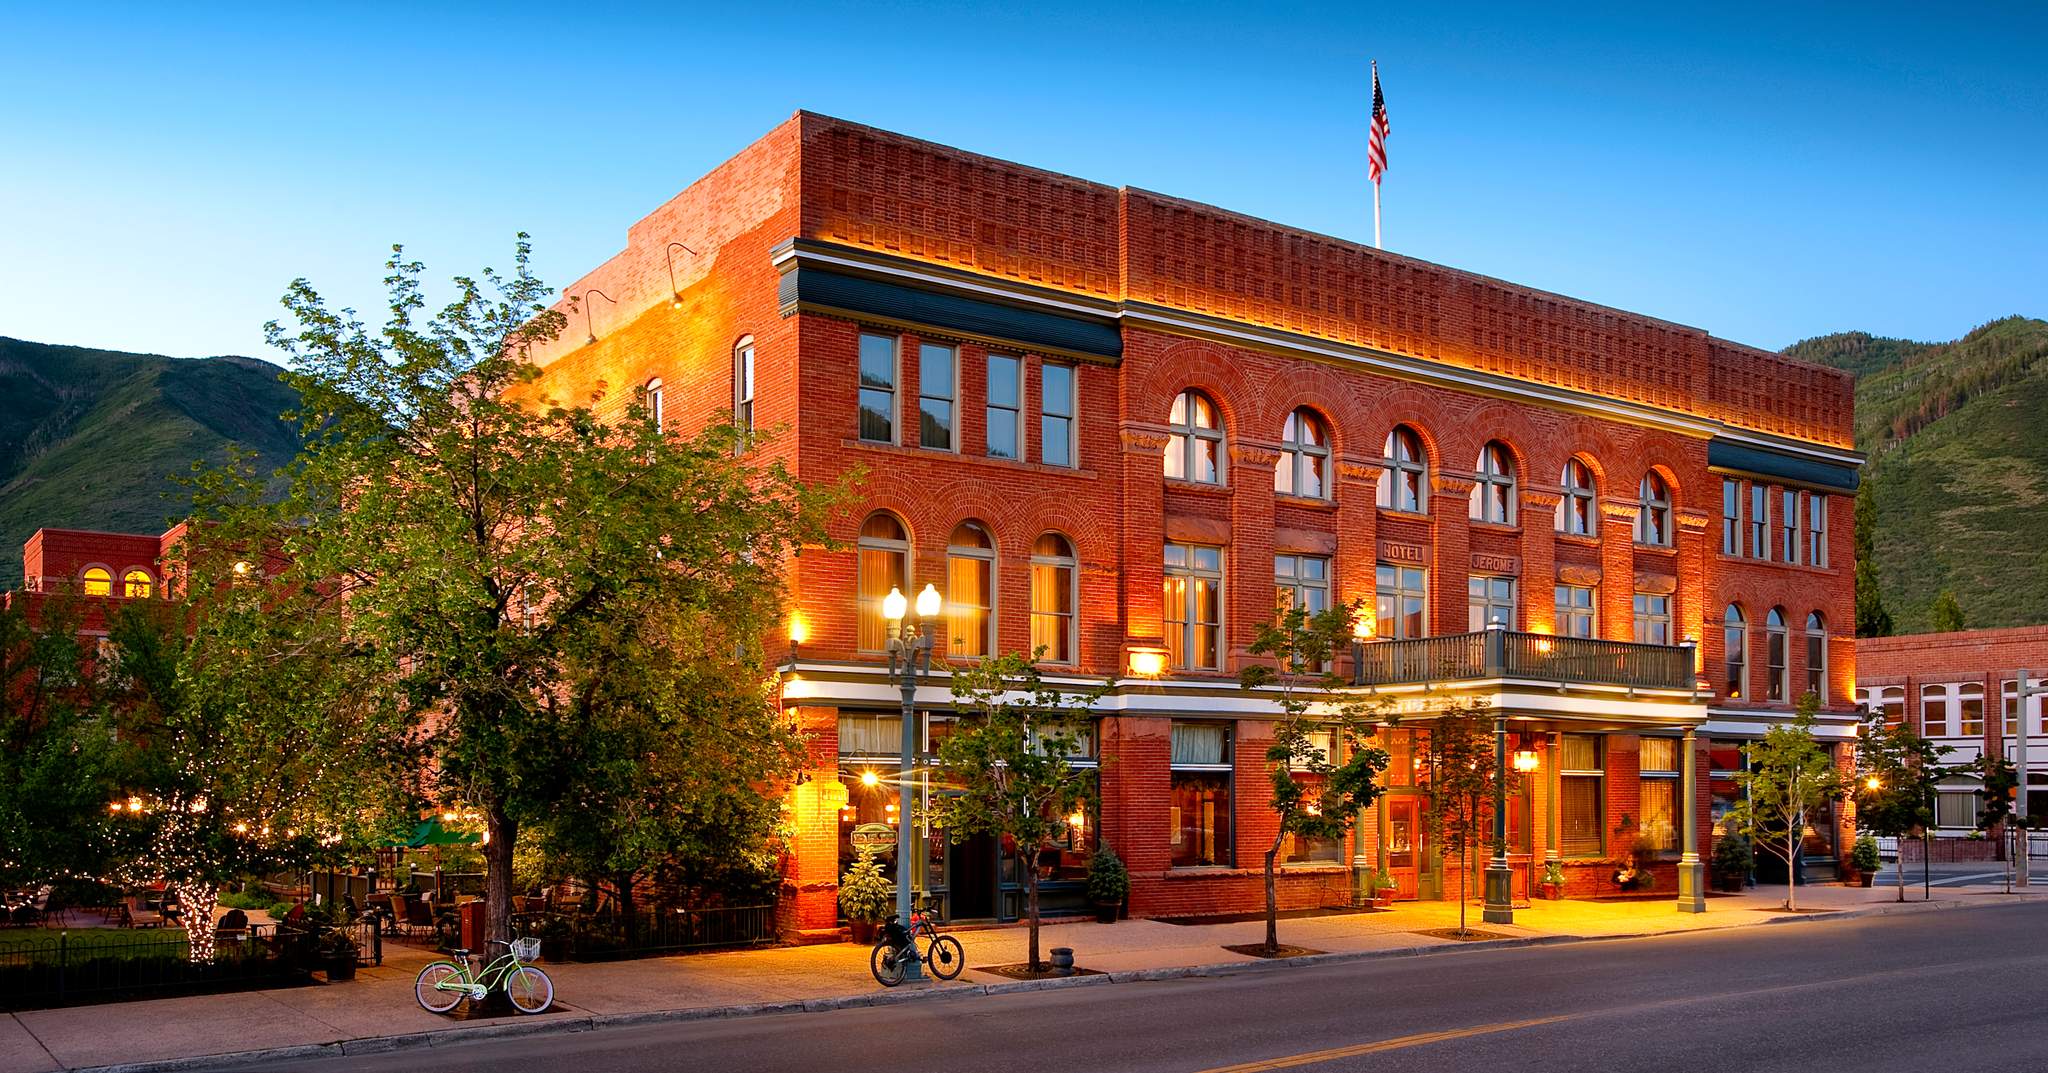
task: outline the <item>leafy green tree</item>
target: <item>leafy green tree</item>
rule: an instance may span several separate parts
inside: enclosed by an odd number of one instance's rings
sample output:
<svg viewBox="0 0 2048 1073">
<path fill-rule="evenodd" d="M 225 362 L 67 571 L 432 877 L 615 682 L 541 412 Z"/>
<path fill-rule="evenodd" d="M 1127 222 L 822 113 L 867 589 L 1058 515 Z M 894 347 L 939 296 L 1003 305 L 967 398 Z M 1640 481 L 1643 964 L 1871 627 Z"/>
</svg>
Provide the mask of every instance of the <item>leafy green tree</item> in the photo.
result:
<svg viewBox="0 0 2048 1073">
<path fill-rule="evenodd" d="M 656 428 L 640 398 L 629 398 L 624 421 L 601 420 L 590 408 L 538 397 L 526 352 L 559 333 L 566 318 L 546 305 L 552 292 L 529 271 L 530 247 L 521 235 L 512 274 L 456 278 L 453 300 L 429 316 L 419 266 L 396 251 L 387 267 L 388 311 L 382 327 L 370 328 L 353 311 L 332 311 L 309 283 L 296 280 L 283 300 L 295 329 L 270 324 L 267 335 L 290 359 L 307 446 L 284 472 L 290 487 L 280 513 L 294 523 L 276 538 L 295 578 L 331 593 L 349 636 L 396 668 L 385 686 L 401 696 L 432 762 L 437 797 L 479 811 L 487 833 L 487 930 L 491 939 L 509 938 L 512 860 L 525 828 L 579 807 L 588 709 L 580 714 L 573 693 L 612 652 L 641 652 L 643 639 L 628 640 L 630 624 L 651 620 L 671 625 L 678 660 L 687 653 L 767 671 L 760 642 L 782 618 L 785 564 L 804 543 L 823 543 L 823 512 L 836 493 L 810 491 L 728 424 L 687 439 Z M 710 652 L 682 643 L 695 636 L 731 639 L 733 649 Z M 719 720 L 734 712 L 723 708 L 697 714 Z"/>
<path fill-rule="evenodd" d="M 1983 804 L 1977 816 L 1978 830 L 1988 831 L 2002 823 L 2014 819 L 2018 782 L 2014 761 L 2004 757 L 1986 755 L 1978 758 L 1974 765 L 1983 785 Z"/>
<path fill-rule="evenodd" d="M 650 618 L 622 624 L 619 638 L 604 637 L 594 651 L 572 653 L 565 659 L 566 799 L 576 804 L 540 821 L 534 831 L 548 858 L 575 873 L 610 882 L 616 894 L 628 948 L 637 945 L 636 881 L 648 876 L 666 889 L 738 897 L 760 896 L 770 882 L 783 830 L 782 805 L 770 791 L 783 783 L 804 759 L 803 744 L 776 707 L 772 678 L 730 657 L 739 639 L 721 630 L 694 634 L 695 621 Z"/>
<path fill-rule="evenodd" d="M 1270 807 L 1278 818 L 1274 839 L 1263 855 L 1266 921 L 1265 948 L 1269 957 L 1278 953 L 1277 857 L 1289 838 L 1340 840 L 1351 831 L 1361 811 L 1379 797 L 1378 779 L 1389 761 L 1386 752 L 1373 743 L 1374 722 L 1386 709 L 1384 698 L 1347 696 L 1335 689 L 1343 683 L 1331 669 L 1340 646 L 1349 642 L 1357 608 L 1341 605 L 1314 614 L 1300 604 L 1280 608 L 1274 620 L 1261 625 L 1249 646 L 1250 653 L 1273 661 L 1247 665 L 1239 676 L 1245 690 L 1273 690 L 1281 710 L 1266 755 L 1271 790 Z"/>
<path fill-rule="evenodd" d="M 1726 817 L 1727 828 L 1750 839 L 1753 845 L 1783 860 L 1787 870 L 1786 910 L 1796 910 L 1797 857 L 1808 815 L 1825 802 L 1841 797 L 1847 788 L 1830 750 L 1813 736 L 1819 697 L 1809 691 L 1799 702 L 1794 719 L 1771 728 L 1762 739 L 1748 746 L 1749 770 L 1735 777 L 1744 798 Z"/>
<path fill-rule="evenodd" d="M 954 671 L 951 689 L 960 720 L 938 747 L 936 776 L 948 792 L 933 797 L 934 824 L 956 843 L 979 833 L 995 836 L 1011 844 L 1025 888 L 1029 970 L 1040 971 L 1039 856 L 1073 831 L 1072 818 L 1093 816 L 1096 791 L 1095 770 L 1071 762 L 1087 752 L 1091 731 L 1089 711 L 1106 687 L 1070 691 L 1045 681 L 1034 659 L 1019 653 L 1006 653 Z"/>
<path fill-rule="evenodd" d="M 1857 743 L 1858 780 L 1853 790 L 1857 828 L 1882 837 L 1904 839 L 1931 823 L 1935 784 L 1947 773 L 1940 760 L 1949 750 L 1920 735 L 1907 722 L 1888 723 L 1882 711 L 1873 711 L 1866 715 Z M 1898 870 L 1898 900 L 1903 901 L 1905 883 L 1902 853 Z"/>
<path fill-rule="evenodd" d="M 80 608 L 60 594 L 42 602 L 38 620 L 31 621 L 26 602 L 0 602 L 0 886 L 20 886 L 47 881 L 97 879 L 105 874 L 114 850 L 108 805 L 116 792 L 114 735 L 97 702 L 97 684 L 88 653 L 79 640 Z"/>
<path fill-rule="evenodd" d="M 392 831 L 411 799 L 406 790 L 418 765 L 407 749 L 396 707 L 350 673 L 363 666 L 328 620 L 305 613 L 302 594 L 269 578 L 261 565 L 214 572 L 203 552 L 194 551 L 195 569 L 180 582 L 185 599 L 131 602 L 111 615 L 108 708 L 124 743 L 121 771 L 128 805 L 117 817 L 130 842 L 121 876 L 134 882 L 163 882 L 176 894 L 188 924 L 190 957 L 209 961 L 213 948 L 212 916 L 222 884 L 244 875 L 303 869 L 363 848 Z"/>
<path fill-rule="evenodd" d="M 1855 502 L 1854 523 L 1856 613 L 1856 631 L 1858 637 L 1878 637 L 1891 635 L 1894 628 L 1893 619 L 1884 605 L 1876 563 L 1874 540 L 1877 525 L 1874 481 L 1866 479 L 1860 484 Z"/>
<path fill-rule="evenodd" d="M 1467 932 L 1467 894 L 1471 850 L 1491 845 L 1493 811 L 1500 784 L 1491 717 L 1484 702 L 1451 701 L 1437 713 L 1427 731 L 1424 754 L 1427 768 L 1423 818 L 1426 830 L 1443 854 L 1456 854 L 1459 860 L 1459 933 Z"/>
<path fill-rule="evenodd" d="M 1965 628 L 1965 617 L 1959 601 L 1953 590 L 1945 589 L 1939 593 L 1930 610 L 1930 618 L 1932 631 L 1937 633 L 1958 632 Z"/>
</svg>

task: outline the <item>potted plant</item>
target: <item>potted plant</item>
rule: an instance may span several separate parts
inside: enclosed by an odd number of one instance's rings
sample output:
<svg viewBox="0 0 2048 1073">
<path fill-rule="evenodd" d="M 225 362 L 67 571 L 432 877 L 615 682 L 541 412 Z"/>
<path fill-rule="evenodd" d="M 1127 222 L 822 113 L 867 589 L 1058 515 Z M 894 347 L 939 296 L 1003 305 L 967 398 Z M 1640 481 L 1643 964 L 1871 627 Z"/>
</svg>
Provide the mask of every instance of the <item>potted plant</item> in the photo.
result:
<svg viewBox="0 0 2048 1073">
<path fill-rule="evenodd" d="M 1562 900 L 1566 882 L 1566 878 L 1560 861 L 1551 860 L 1545 862 L 1544 871 L 1539 884 L 1539 896 L 1545 900 Z"/>
<path fill-rule="evenodd" d="M 1711 872 L 1714 889 L 1725 892 L 1741 892 L 1754 865 L 1753 853 L 1747 839 L 1735 834 L 1726 834 L 1717 839 L 1712 855 Z"/>
<path fill-rule="evenodd" d="M 1091 857 L 1086 882 L 1087 893 L 1100 923 L 1113 923 L 1117 918 L 1121 907 L 1129 892 L 1130 882 L 1127 868 L 1105 841 Z"/>
<path fill-rule="evenodd" d="M 1870 887 L 1882 864 L 1881 857 L 1875 838 L 1868 834 L 1858 836 L 1853 845 L 1849 860 L 1853 882 L 1860 887 Z"/>
<path fill-rule="evenodd" d="M 356 972 L 358 952 L 355 939 L 347 930 L 340 928 L 324 929 L 316 943 L 316 952 L 330 982 L 353 980 Z"/>
<path fill-rule="evenodd" d="M 841 878 L 838 896 L 838 904 L 851 925 L 853 941 L 862 944 L 872 943 L 878 927 L 890 915 L 894 886 L 873 852 L 863 851 Z"/>
<path fill-rule="evenodd" d="M 1369 878 L 1371 906 L 1382 909 L 1390 908 L 1399 884 L 1389 871 L 1382 869 Z"/>
</svg>

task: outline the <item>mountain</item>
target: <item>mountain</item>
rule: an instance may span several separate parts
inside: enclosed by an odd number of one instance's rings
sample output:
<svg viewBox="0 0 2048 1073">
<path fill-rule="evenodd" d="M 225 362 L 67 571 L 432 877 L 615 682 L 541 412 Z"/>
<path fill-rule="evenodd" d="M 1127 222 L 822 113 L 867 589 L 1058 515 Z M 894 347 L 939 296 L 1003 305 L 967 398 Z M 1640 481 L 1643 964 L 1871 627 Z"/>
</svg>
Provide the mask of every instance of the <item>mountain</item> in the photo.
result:
<svg viewBox="0 0 2048 1073">
<path fill-rule="evenodd" d="M 1787 355 L 1851 370 L 1856 374 L 1856 445 L 1871 458 L 1862 476 L 1876 502 L 1875 557 L 1883 599 L 1900 633 L 1930 630 L 1929 608 L 1943 589 L 1955 590 L 1970 628 L 2048 623 L 2048 425 L 2048 321 L 2015 316 L 1988 323 L 1949 343 L 1923 343 L 1852 332 L 1807 339 L 1786 349 Z"/>
<path fill-rule="evenodd" d="M 0 336 L 0 590 L 20 586 L 20 547 L 37 528 L 54 527 L 154 533 L 187 512 L 179 502 L 185 494 L 173 478 L 187 474 L 194 458 L 221 460 L 230 441 L 257 451 L 265 471 L 282 464 L 297 451 L 299 436 L 280 416 L 297 406 L 297 393 L 279 380 L 280 367 L 243 356 L 188 359 L 35 343 Z"/>
</svg>

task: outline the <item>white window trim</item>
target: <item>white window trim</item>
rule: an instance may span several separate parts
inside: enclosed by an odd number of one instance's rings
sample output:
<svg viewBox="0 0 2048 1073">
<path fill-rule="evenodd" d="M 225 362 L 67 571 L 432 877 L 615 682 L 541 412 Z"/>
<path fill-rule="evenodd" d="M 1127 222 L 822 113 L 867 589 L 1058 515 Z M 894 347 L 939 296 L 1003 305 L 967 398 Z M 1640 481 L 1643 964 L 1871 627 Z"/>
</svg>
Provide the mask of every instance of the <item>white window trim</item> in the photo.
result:
<svg viewBox="0 0 2048 1073">
<path fill-rule="evenodd" d="M 1228 487 L 1229 456 L 1226 423 L 1222 409 L 1210 395 L 1195 388 L 1186 388 L 1175 397 L 1183 406 L 1183 421 L 1176 423 L 1168 420 L 1171 431 L 1168 452 L 1176 452 L 1180 455 L 1181 473 L 1178 477 L 1168 475 L 1167 479 L 1186 483 L 1222 487 Z M 1213 482 L 1196 476 L 1199 441 L 1213 441 L 1216 445 L 1216 473 Z M 1198 399 L 1207 403 L 1216 416 L 1216 425 L 1212 428 L 1200 427 L 1197 415 Z"/>
<path fill-rule="evenodd" d="M 962 427 L 961 411 L 962 363 L 961 348 L 954 344 L 920 340 L 919 348 L 919 394 L 917 398 L 917 426 L 916 445 L 919 449 L 954 454 L 962 453 L 961 435 Z M 932 447 L 923 442 L 922 404 L 927 399 L 948 401 L 952 414 L 948 434 L 949 445 L 945 447 Z M 925 358 L 928 350 L 943 350 L 949 354 L 952 367 L 952 393 L 949 397 L 926 393 Z"/>
<path fill-rule="evenodd" d="M 903 445 L 902 392 L 903 353 L 902 336 L 864 330 L 857 335 L 855 379 L 856 399 L 856 439 L 860 442 L 885 444 L 899 446 Z M 859 372 L 860 350 L 859 343 L 870 337 L 889 341 L 892 361 L 892 379 L 888 394 L 890 398 L 889 415 L 889 438 L 881 440 L 870 439 L 861 434 L 859 418 L 859 392 L 866 390 L 880 390 L 866 388 L 861 381 Z"/>
<path fill-rule="evenodd" d="M 1080 573 L 1078 553 L 1069 557 L 1040 555 L 1035 553 L 1028 559 L 1031 567 L 1048 566 L 1067 570 L 1071 612 L 1066 615 L 1064 628 L 1070 659 L 1049 658 L 1041 661 L 1047 665 L 1074 666 L 1080 663 L 1079 635 L 1080 605 L 1079 578 Z M 1028 610 L 1032 621 L 1043 615 L 1049 617 L 1060 617 L 1057 612 L 1041 612 L 1034 606 Z M 1076 550 L 1073 541 L 1063 534 L 1057 534 L 1070 551 Z"/>
<path fill-rule="evenodd" d="M 1180 577 L 1188 581 L 1203 579 L 1214 581 L 1217 595 L 1216 660 L 1215 664 L 1198 664 L 1193 661 L 1194 647 L 1194 631 L 1200 624 L 1194 616 L 1194 588 L 1192 584 L 1185 585 L 1180 608 L 1181 651 L 1188 662 L 1169 669 L 1192 671 L 1220 671 L 1229 664 L 1227 632 L 1229 616 L 1227 549 L 1216 545 L 1168 541 L 1166 546 L 1177 546 L 1186 550 L 1186 564 L 1178 567 L 1162 564 L 1163 577 Z M 1194 553 L 1202 548 L 1218 552 L 1218 568 L 1212 571 L 1196 567 Z M 1170 616 L 1163 616 L 1169 626 L 1173 624 Z"/>
<path fill-rule="evenodd" d="M 999 559 L 994 536 L 987 526 L 974 522 L 988 538 L 992 546 L 984 548 L 951 544 L 950 540 L 946 551 L 948 563 L 946 605 L 955 605 L 951 591 L 951 560 L 955 558 L 972 559 L 985 564 L 988 578 L 988 604 L 983 653 L 961 654 L 967 658 L 981 658 L 999 654 L 1000 592 Z M 953 647 L 949 622 L 946 650 L 951 654 Z"/>
<path fill-rule="evenodd" d="M 1022 461 L 1028 458 L 1029 438 L 1024 419 L 1027 383 L 1025 363 L 1020 355 L 991 351 L 984 355 L 985 382 L 984 389 L 983 453 L 988 457 L 1009 461 Z M 993 423 L 988 416 L 998 410 L 1014 413 L 1015 443 L 1011 445 L 1013 453 L 1006 458 L 995 454 L 989 449 L 988 440 Z M 1016 367 L 1015 406 L 1002 406 L 995 402 L 992 392 L 995 383 L 994 368 L 998 359 L 1012 361 Z"/>
<path fill-rule="evenodd" d="M 1080 367 L 1072 363 L 1041 361 L 1039 365 L 1040 404 L 1039 409 L 1041 436 L 1039 447 L 1041 463 L 1058 468 L 1081 469 L 1079 425 L 1079 393 Z M 1047 414 L 1044 404 L 1046 389 L 1044 368 L 1056 366 L 1067 370 L 1069 388 L 1065 415 L 1053 414 L 1054 417 L 1063 417 L 1066 423 L 1067 463 L 1044 462 L 1043 422 Z"/>
</svg>

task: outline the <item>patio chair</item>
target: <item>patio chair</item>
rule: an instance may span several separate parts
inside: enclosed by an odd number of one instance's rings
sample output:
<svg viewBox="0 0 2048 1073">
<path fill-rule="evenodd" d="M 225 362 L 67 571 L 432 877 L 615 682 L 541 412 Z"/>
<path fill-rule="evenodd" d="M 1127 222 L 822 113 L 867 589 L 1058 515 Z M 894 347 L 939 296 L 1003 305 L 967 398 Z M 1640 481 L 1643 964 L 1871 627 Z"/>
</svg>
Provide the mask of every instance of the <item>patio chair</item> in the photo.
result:
<svg viewBox="0 0 2048 1073">
<path fill-rule="evenodd" d="M 146 905 L 144 897 L 139 895 L 131 895 L 126 898 L 122 908 L 122 926 L 136 928 L 161 927 L 165 919 L 162 914 Z"/>
<path fill-rule="evenodd" d="M 217 939 L 226 942 L 242 942 L 249 938 L 251 930 L 247 914 L 239 908 L 231 908 L 216 922 L 215 931 Z"/>
</svg>

